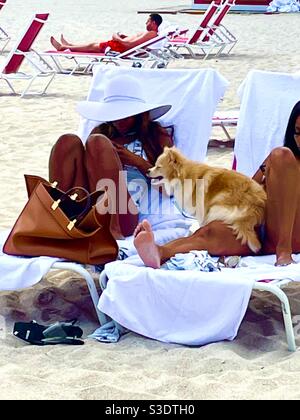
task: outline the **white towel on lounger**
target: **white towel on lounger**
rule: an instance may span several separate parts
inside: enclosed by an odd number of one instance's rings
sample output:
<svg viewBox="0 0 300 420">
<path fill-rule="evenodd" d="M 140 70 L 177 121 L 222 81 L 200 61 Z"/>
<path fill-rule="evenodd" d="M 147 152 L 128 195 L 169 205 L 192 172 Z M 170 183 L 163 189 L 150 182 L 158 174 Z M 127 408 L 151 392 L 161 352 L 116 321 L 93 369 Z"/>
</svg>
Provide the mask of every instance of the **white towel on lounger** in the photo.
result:
<svg viewBox="0 0 300 420">
<path fill-rule="evenodd" d="M 212 126 L 212 118 L 218 103 L 224 94 L 229 82 L 214 69 L 202 69 L 198 70 L 182 69 L 144 69 L 120 67 L 116 69 L 112 69 L 105 66 L 96 66 L 87 100 L 96 101 L 102 98 L 105 84 L 109 78 L 116 74 L 124 74 L 137 77 L 145 89 L 146 98 L 152 103 L 172 104 L 172 109 L 159 120 L 165 126 L 174 125 L 175 145 L 189 158 L 202 161 L 205 159 Z M 100 123 L 82 119 L 78 133 L 81 139 L 85 142 L 92 129 Z"/>
<path fill-rule="evenodd" d="M 237 170 L 251 177 L 253 176 L 270 152 L 275 148 L 283 145 L 285 133 L 290 115 L 293 107 L 300 99 L 300 74 L 295 74 L 281 73 L 265 71 L 252 70 L 248 74 L 246 78 L 239 89 L 239 94 L 241 99 L 241 103 L 234 150 L 237 161 Z"/>
</svg>

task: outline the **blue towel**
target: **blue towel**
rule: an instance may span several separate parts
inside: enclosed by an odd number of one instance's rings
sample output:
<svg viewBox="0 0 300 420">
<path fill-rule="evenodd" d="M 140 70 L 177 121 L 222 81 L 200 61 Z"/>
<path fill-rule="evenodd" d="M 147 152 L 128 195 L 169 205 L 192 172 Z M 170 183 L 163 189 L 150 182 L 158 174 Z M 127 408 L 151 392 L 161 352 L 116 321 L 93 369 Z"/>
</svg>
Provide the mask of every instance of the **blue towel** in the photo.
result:
<svg viewBox="0 0 300 420">
<path fill-rule="evenodd" d="M 208 253 L 207 251 L 200 251 L 194 250 L 187 253 L 178 253 L 164 264 L 160 267 L 167 270 L 188 270 L 197 271 L 210 272 L 219 271 L 218 265 Z"/>
<path fill-rule="evenodd" d="M 130 331 L 120 325 L 116 322 L 112 320 L 99 328 L 92 334 L 89 337 L 101 342 L 114 343 L 118 342 L 121 336 L 125 334 Z"/>
</svg>

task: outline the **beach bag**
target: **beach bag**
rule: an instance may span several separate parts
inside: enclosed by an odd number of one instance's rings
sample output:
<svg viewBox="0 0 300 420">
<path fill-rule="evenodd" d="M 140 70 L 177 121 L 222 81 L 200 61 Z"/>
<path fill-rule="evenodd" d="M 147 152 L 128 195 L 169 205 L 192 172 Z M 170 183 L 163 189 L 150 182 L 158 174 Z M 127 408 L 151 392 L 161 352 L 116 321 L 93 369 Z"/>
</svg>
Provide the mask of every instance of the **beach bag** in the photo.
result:
<svg viewBox="0 0 300 420">
<path fill-rule="evenodd" d="M 116 259 L 118 252 L 118 246 L 110 231 L 110 214 L 103 214 L 95 209 L 107 209 L 108 199 L 106 191 L 96 191 L 90 195 L 84 188 L 76 187 L 66 192 L 59 190 L 56 182 L 52 184 L 40 177 L 25 175 L 27 190 L 29 198 L 27 203 L 17 220 L 7 239 L 3 248 L 3 252 L 10 255 L 35 257 L 40 256 L 58 257 L 68 260 L 86 264 L 104 264 Z"/>
</svg>

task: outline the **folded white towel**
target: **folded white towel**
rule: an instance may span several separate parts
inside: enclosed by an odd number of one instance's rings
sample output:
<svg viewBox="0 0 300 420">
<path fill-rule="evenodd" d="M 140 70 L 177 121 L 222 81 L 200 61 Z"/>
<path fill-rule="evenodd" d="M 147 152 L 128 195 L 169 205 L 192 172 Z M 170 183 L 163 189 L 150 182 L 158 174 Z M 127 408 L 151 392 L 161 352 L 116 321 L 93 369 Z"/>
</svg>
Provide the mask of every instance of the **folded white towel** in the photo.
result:
<svg viewBox="0 0 300 420">
<path fill-rule="evenodd" d="M 175 145 L 184 152 L 186 156 L 192 159 L 204 161 L 212 127 L 212 118 L 219 101 L 224 95 L 228 82 L 216 70 L 210 69 L 193 70 L 187 69 L 143 69 L 121 67 L 116 69 L 112 69 L 105 66 L 95 66 L 94 74 L 87 100 L 97 101 L 102 98 L 105 84 L 109 78 L 116 74 L 128 74 L 132 77 L 136 77 L 142 84 L 146 91 L 146 96 L 151 103 L 172 104 L 172 109 L 160 119 L 163 126 L 175 125 Z M 94 121 L 82 120 L 79 129 L 79 136 L 85 142 L 92 129 L 99 124 Z"/>
<path fill-rule="evenodd" d="M 300 75 L 296 74 L 280 73 L 254 70 L 249 72 L 246 78 L 240 87 L 239 92 L 241 99 L 240 111 L 235 142 L 235 153 L 237 160 L 237 170 L 249 176 L 253 176 L 272 149 L 283 145 L 285 133 L 290 114 L 294 106 L 300 99 Z"/>
</svg>

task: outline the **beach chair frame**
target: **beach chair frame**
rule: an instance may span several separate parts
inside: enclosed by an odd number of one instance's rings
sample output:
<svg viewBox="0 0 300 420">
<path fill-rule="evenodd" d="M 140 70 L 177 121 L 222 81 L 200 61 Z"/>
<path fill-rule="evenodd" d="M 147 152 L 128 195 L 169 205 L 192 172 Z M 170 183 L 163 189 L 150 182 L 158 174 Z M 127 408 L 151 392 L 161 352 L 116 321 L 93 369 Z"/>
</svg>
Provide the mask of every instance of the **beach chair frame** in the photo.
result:
<svg viewBox="0 0 300 420">
<path fill-rule="evenodd" d="M 87 285 L 96 314 L 97 318 L 99 321 L 100 325 L 104 325 L 107 321 L 107 317 L 98 309 L 98 304 L 100 296 L 97 290 L 96 284 L 92 276 L 88 270 L 84 266 L 77 263 L 67 262 L 57 262 L 52 265 L 51 270 L 62 270 L 69 271 L 81 276 L 85 281 Z"/>
<path fill-rule="evenodd" d="M 222 23 L 225 17 L 229 12 L 234 5 L 236 0 L 225 0 L 215 18 L 213 18 L 209 25 L 211 29 L 209 32 L 209 37 L 213 37 L 216 35 L 223 40 L 223 47 L 218 54 L 224 53 L 229 54 L 236 44 L 238 40 L 237 39 L 228 28 L 225 27 Z M 228 45 L 229 48 L 226 52 L 225 50 Z"/>
<path fill-rule="evenodd" d="M 1 44 L 0 54 L 2 54 L 3 53 L 11 38 L 10 37 L 6 31 L 1 27 L 0 28 L 0 46 Z M 0 12 L 5 5 L 7 0 L 0 0 Z"/>
<path fill-rule="evenodd" d="M 234 143 L 234 139 L 230 134 L 227 127 L 231 127 L 236 128 L 238 123 L 239 111 L 230 111 L 228 112 L 216 112 L 213 117 L 212 122 L 212 126 L 215 127 L 220 127 L 223 131 L 225 135 L 227 141 L 221 143 L 225 143 L 229 142 L 233 147 Z"/>
<path fill-rule="evenodd" d="M 223 39 L 216 34 L 214 37 L 214 41 L 212 43 L 212 37 L 209 37 L 209 31 L 211 31 L 211 27 L 209 25 L 222 7 L 222 0 L 213 0 L 210 4 L 202 18 L 202 19 L 196 30 L 188 37 L 174 36 L 172 35 L 169 39 L 169 49 L 177 52 L 183 49 L 187 52 L 186 56 L 193 58 L 199 58 L 199 50 L 203 56 L 204 53 L 204 60 L 208 57 L 214 49 L 217 49 L 216 56 L 224 45 Z"/>
<path fill-rule="evenodd" d="M 283 319 L 286 337 L 288 348 L 289 351 L 294 352 L 297 350 L 293 325 L 292 317 L 289 300 L 286 294 L 282 289 L 292 283 L 292 279 L 282 279 L 278 280 L 274 280 L 268 283 L 261 281 L 255 282 L 253 289 L 259 291 L 264 292 L 268 292 L 272 294 L 278 298 L 281 304 L 281 308 Z"/>
<path fill-rule="evenodd" d="M 41 56 L 52 60 L 54 67 L 59 74 L 80 75 L 78 74 L 91 75 L 93 66 L 101 64 L 112 64 L 116 66 L 120 66 L 124 64 L 128 64 L 140 67 L 162 68 L 167 67 L 170 61 L 176 58 L 174 54 L 167 49 L 166 45 L 169 39 L 164 35 L 160 35 L 122 53 L 116 53 L 110 50 L 107 54 L 101 53 L 77 53 L 70 51 L 48 51 L 41 53 Z M 66 68 L 63 64 L 62 59 L 66 59 L 72 63 L 71 68 Z"/>
<path fill-rule="evenodd" d="M 32 45 L 43 26 L 48 18 L 49 14 L 36 14 L 30 22 L 26 30 L 22 35 L 14 48 L 12 49 L 7 58 L 0 73 L 0 78 L 6 82 L 13 94 L 23 97 L 28 94 L 35 95 L 44 95 L 55 76 L 56 72 L 40 54 L 32 48 Z M 49 78 L 44 88 L 40 91 L 36 92 L 30 90 L 32 85 L 37 78 Z M 17 80 L 18 81 L 24 80 L 29 82 L 20 94 L 18 94 L 12 82 Z M 24 60 L 25 60 L 31 69 L 31 72 L 22 72 L 19 70 Z M 23 43 L 25 43 L 26 47 L 22 48 Z"/>
<path fill-rule="evenodd" d="M 233 34 L 223 25 L 221 23 L 235 2 L 235 0 L 215 0 L 208 7 L 198 28 L 189 38 L 176 38 L 170 39 L 170 47 L 177 50 L 184 49 L 188 52 L 187 56 L 195 59 L 200 58 L 207 59 L 212 53 L 214 57 L 219 56 L 229 44 L 231 48 L 227 51 L 227 55 L 232 49 L 237 41 Z"/>
<path fill-rule="evenodd" d="M 267 292 L 272 294 L 278 298 L 280 302 L 284 325 L 287 343 L 288 349 L 291 352 L 295 352 L 297 349 L 294 332 L 291 312 L 290 305 L 288 298 L 286 294 L 282 289 L 287 286 L 292 282 L 290 279 L 283 279 L 279 280 L 275 280 L 268 282 L 260 281 L 254 282 L 253 290 L 261 292 Z M 99 284 L 101 289 L 103 290 L 103 286 L 107 284 L 107 277 L 105 271 L 102 271 L 99 277 Z M 101 315 L 99 319 L 102 326 L 110 320 L 104 313 L 100 313 Z M 97 309 L 99 313 L 99 309 L 97 308 Z"/>
</svg>

